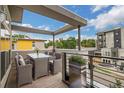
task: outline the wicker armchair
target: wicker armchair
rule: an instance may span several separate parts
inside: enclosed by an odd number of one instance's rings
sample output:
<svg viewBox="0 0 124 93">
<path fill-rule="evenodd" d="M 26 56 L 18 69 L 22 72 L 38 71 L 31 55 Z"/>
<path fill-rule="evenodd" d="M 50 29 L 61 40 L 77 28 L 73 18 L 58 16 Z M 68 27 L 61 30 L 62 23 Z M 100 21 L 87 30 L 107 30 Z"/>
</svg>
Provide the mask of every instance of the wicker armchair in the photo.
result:
<svg viewBox="0 0 124 93">
<path fill-rule="evenodd" d="M 55 60 L 54 58 L 53 62 L 49 62 L 50 66 L 50 70 L 52 74 L 56 74 L 62 71 L 62 63 L 61 54 L 57 53 L 55 53 Z"/>
<path fill-rule="evenodd" d="M 17 87 L 18 87 L 24 84 L 31 83 L 32 83 L 32 64 L 26 64 L 25 66 L 19 65 L 18 59 L 16 57 L 15 59 L 17 72 L 16 79 L 17 77 Z"/>
</svg>

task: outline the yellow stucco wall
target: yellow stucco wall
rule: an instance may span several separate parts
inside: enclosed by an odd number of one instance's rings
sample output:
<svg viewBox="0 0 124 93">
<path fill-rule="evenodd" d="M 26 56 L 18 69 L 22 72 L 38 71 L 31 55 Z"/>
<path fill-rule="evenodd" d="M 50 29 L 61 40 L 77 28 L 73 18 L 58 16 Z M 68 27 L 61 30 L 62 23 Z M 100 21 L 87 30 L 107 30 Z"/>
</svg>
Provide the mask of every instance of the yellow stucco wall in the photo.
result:
<svg viewBox="0 0 124 93">
<path fill-rule="evenodd" d="M 10 40 L 0 40 L 0 51 L 6 51 L 10 49 Z"/>
<path fill-rule="evenodd" d="M 16 50 L 32 50 L 32 42 L 34 41 L 22 40 L 18 40 L 16 43 Z"/>
<path fill-rule="evenodd" d="M 32 46 L 32 42 L 43 42 L 44 41 L 30 40 L 19 40 L 15 42 L 16 46 L 16 50 L 32 50 L 33 49 Z M 10 49 L 10 40 L 8 40 L 2 39 L 0 42 L 0 51 L 6 51 Z M 41 45 L 39 45 L 41 49 L 43 49 L 43 45 L 40 43 L 39 44 Z M 38 45 L 37 44 L 37 46 L 38 46 Z"/>
</svg>

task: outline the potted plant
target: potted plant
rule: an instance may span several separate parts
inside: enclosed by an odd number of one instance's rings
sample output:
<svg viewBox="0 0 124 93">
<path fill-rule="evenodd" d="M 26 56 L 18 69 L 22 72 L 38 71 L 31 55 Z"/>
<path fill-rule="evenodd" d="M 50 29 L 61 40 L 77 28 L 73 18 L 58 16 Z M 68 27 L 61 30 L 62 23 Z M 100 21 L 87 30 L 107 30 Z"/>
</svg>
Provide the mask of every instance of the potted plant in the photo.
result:
<svg viewBox="0 0 124 93">
<path fill-rule="evenodd" d="M 84 59 L 80 56 L 74 56 L 76 55 L 72 56 L 69 58 L 69 76 L 70 86 L 73 87 L 81 87 L 86 85 L 86 60 Z"/>
</svg>

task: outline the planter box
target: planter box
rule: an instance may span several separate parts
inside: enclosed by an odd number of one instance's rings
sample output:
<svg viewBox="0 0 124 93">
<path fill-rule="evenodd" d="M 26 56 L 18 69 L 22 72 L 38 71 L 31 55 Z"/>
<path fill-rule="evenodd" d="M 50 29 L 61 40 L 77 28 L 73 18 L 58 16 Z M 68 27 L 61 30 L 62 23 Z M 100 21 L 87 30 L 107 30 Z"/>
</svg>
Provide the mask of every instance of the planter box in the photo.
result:
<svg viewBox="0 0 124 93">
<path fill-rule="evenodd" d="M 70 62 L 69 65 L 69 77 L 70 87 L 77 88 L 85 87 L 86 85 L 86 66 L 84 65 L 81 66 L 80 64 L 75 64 L 75 62 Z"/>
</svg>

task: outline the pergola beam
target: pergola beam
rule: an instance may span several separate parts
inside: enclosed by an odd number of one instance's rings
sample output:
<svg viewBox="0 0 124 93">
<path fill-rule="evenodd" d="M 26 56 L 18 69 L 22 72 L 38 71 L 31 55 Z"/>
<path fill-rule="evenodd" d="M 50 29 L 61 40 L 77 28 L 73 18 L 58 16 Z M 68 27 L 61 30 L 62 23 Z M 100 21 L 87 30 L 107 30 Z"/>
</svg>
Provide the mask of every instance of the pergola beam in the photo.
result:
<svg viewBox="0 0 124 93">
<path fill-rule="evenodd" d="M 12 30 L 17 31 L 26 32 L 31 33 L 44 34 L 49 35 L 53 35 L 53 32 L 51 31 L 43 30 L 30 27 L 21 26 L 17 25 L 12 25 Z"/>
<path fill-rule="evenodd" d="M 31 33 L 36 33 L 40 34 L 53 35 L 53 34 L 56 35 L 61 34 L 69 31 L 72 30 L 76 29 L 77 27 L 72 26 L 70 25 L 66 25 L 55 31 L 42 30 L 37 28 L 29 27 L 22 26 L 18 25 L 12 24 L 12 30 L 17 31 L 19 31 Z"/>
<path fill-rule="evenodd" d="M 71 25 L 76 26 L 80 25 L 81 26 L 85 26 L 87 23 L 87 21 L 83 18 L 77 15 L 71 11 L 64 8 L 65 7 L 54 5 L 21 5 L 11 6 L 10 4 L 9 8 L 10 6 L 10 11 L 13 16 L 12 21 L 20 21 L 20 18 L 22 21 L 22 14 L 23 16 L 22 8 L 23 10 L 25 9 L 41 15 L 47 16 L 48 17 L 62 22 L 67 23 Z M 18 15 L 17 17 L 15 12 L 19 13 L 18 14 Z M 13 7 L 13 11 L 12 9 Z"/>
<path fill-rule="evenodd" d="M 55 31 L 54 34 L 56 35 L 64 33 L 77 28 L 77 27 L 70 25 L 66 25 L 62 27 Z"/>
<path fill-rule="evenodd" d="M 8 6 L 10 12 L 11 18 L 12 21 L 15 22 L 21 23 L 22 21 L 23 13 L 23 9 L 19 7 L 13 5 L 9 6 L 11 5 Z"/>
</svg>

